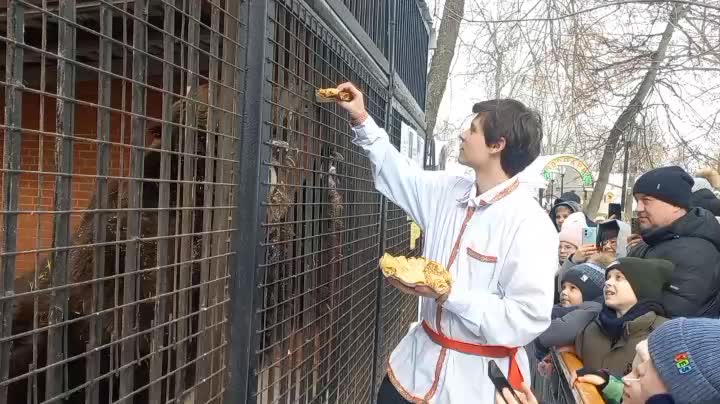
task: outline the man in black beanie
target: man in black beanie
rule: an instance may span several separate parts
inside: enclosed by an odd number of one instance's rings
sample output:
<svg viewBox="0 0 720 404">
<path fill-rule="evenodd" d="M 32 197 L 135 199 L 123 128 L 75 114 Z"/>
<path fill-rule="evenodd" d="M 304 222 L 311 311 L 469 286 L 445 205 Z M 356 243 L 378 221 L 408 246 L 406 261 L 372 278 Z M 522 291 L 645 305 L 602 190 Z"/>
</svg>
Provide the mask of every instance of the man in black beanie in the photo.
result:
<svg viewBox="0 0 720 404">
<path fill-rule="evenodd" d="M 672 287 L 663 294 L 662 302 L 670 317 L 720 317 L 720 224 L 709 211 L 699 208 L 690 208 L 691 192 L 694 181 L 692 177 L 680 167 L 672 166 L 654 169 L 641 176 L 636 182 L 632 192 L 636 200 L 641 231 L 642 241 L 628 252 L 629 257 L 666 259 L 674 264 L 676 268 L 671 281 Z"/>
</svg>

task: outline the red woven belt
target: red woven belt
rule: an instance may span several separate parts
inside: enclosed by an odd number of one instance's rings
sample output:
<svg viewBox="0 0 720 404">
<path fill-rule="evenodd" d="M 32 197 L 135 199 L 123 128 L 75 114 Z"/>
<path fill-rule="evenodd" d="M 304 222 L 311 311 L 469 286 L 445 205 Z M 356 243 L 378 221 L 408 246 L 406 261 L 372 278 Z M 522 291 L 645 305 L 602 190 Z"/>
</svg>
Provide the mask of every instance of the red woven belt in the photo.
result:
<svg viewBox="0 0 720 404">
<path fill-rule="evenodd" d="M 515 389 L 520 390 L 522 384 L 524 379 L 519 367 L 516 357 L 518 349 L 517 347 L 512 348 L 503 346 L 473 344 L 452 339 L 433 330 L 427 322 L 423 320 L 422 325 L 425 331 L 432 341 L 441 346 L 447 349 L 467 354 L 491 358 L 509 358 L 510 362 L 508 376 L 508 380 Z"/>
</svg>

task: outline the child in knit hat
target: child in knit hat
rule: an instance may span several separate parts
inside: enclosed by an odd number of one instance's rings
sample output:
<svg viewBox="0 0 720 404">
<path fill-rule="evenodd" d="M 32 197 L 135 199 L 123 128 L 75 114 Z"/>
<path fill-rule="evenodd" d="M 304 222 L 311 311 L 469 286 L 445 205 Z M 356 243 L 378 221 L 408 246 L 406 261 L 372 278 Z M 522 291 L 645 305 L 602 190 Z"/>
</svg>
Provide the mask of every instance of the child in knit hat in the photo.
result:
<svg viewBox="0 0 720 404">
<path fill-rule="evenodd" d="M 605 269 L 595 264 L 588 263 L 578 265 L 574 267 L 564 275 L 561 281 L 560 302 L 560 306 L 566 307 L 579 305 L 585 301 L 594 301 L 601 297 L 603 292 L 603 288 Z"/>
<path fill-rule="evenodd" d="M 570 256 L 574 254 L 580 246 L 582 241 L 582 231 L 585 226 L 585 219 L 584 214 L 579 212 L 570 215 L 565 221 L 559 234 L 560 243 L 559 248 L 559 262 L 561 266 L 568 258 Z"/>
<path fill-rule="evenodd" d="M 666 322 L 650 334 L 649 338 L 637 344 L 632 372 L 621 380 L 601 371 L 589 371 L 585 368 L 578 371 L 578 381 L 596 385 L 601 390 L 606 402 L 610 404 L 643 404 L 700 403 L 720 403 L 720 343 L 720 320 L 700 318 L 693 319 L 678 318 Z"/>
<path fill-rule="evenodd" d="M 630 372 L 636 345 L 667 319 L 663 317 L 665 312 L 659 301 L 663 291 L 669 286 L 670 277 L 674 267 L 670 261 L 632 258 L 620 258 L 606 269 L 603 307 L 595 319 L 578 333 L 575 343 L 575 349 L 587 368 L 606 369 L 612 375 L 620 377 Z"/>
<path fill-rule="evenodd" d="M 720 320 L 699 318 L 695 319 L 678 318 L 666 322 L 648 337 L 648 349 L 651 360 L 639 366 L 639 382 L 642 392 L 651 397 L 664 394 L 671 395 L 676 403 L 720 403 Z"/>
<path fill-rule="evenodd" d="M 553 307 L 551 326 L 536 339 L 534 347 L 537 359 L 542 361 L 541 365 L 549 363 L 548 352 L 551 347 L 558 346 L 572 345 L 577 334 L 582 329 L 599 313 L 602 306 L 597 300 L 602 298 L 605 268 L 592 262 L 575 266 L 562 278 L 562 288 L 560 294 L 560 303 Z M 544 368 L 540 371 L 547 373 Z"/>
</svg>

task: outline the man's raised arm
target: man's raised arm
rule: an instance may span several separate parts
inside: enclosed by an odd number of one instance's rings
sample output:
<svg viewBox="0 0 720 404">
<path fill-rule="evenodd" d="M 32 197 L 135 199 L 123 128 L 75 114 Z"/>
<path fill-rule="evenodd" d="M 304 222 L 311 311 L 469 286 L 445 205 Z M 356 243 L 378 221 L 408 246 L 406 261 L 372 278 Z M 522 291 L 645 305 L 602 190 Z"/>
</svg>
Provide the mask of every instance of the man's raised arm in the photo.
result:
<svg viewBox="0 0 720 404">
<path fill-rule="evenodd" d="M 446 188 L 453 184 L 444 173 L 425 171 L 419 167 L 406 156 L 402 155 L 391 143 L 388 135 L 384 129 L 380 128 L 366 112 L 362 93 L 353 85 L 349 83 L 345 83 L 338 86 L 338 90 L 348 92 L 352 95 L 352 101 L 338 101 L 339 106 L 349 112 L 355 136 L 353 142 L 364 150 L 373 165 L 373 175 L 377 190 L 399 206 L 415 220 L 422 229 L 426 229 L 431 220 L 431 215 L 436 214 L 441 206 L 441 197 L 446 194 Z"/>
</svg>

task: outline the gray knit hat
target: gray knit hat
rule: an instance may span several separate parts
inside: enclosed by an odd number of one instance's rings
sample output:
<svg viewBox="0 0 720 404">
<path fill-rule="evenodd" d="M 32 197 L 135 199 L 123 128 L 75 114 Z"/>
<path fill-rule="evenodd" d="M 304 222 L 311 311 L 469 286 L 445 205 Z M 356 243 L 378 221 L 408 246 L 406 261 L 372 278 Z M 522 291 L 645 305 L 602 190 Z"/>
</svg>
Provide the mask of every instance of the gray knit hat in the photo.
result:
<svg viewBox="0 0 720 404">
<path fill-rule="evenodd" d="M 583 301 L 592 301 L 602 296 L 605 279 L 605 272 L 604 268 L 596 264 L 590 263 L 584 263 L 573 267 L 561 278 L 561 283 L 566 282 L 571 283 L 580 289 L 582 293 Z"/>
<path fill-rule="evenodd" d="M 660 377 L 667 387 L 675 402 L 680 403 L 720 402 L 720 320 L 699 318 L 692 319 L 676 318 L 665 323 L 650 334 L 648 341 L 649 352 Z"/>
</svg>

